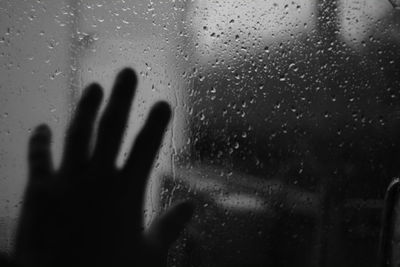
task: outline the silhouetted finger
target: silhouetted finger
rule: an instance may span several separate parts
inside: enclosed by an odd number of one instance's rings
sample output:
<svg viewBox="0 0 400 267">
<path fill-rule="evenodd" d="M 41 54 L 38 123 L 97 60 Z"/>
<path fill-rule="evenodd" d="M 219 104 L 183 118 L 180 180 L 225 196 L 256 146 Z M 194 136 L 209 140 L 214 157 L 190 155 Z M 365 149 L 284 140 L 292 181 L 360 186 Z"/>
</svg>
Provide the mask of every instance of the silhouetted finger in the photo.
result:
<svg viewBox="0 0 400 267">
<path fill-rule="evenodd" d="M 118 74 L 108 105 L 100 122 L 97 141 L 94 152 L 94 161 L 100 166 L 108 168 L 114 166 L 116 158 L 127 122 L 137 82 L 137 78 L 135 73 L 132 69 L 126 68 Z"/>
<path fill-rule="evenodd" d="M 39 180 L 43 179 L 47 177 L 52 173 L 53 169 L 50 148 L 51 134 L 50 130 L 47 125 L 41 125 L 36 128 L 30 140 L 29 147 L 28 157 L 29 173 L 31 180 Z"/>
<path fill-rule="evenodd" d="M 150 242 L 154 244 L 155 243 L 163 248 L 167 248 L 175 241 L 176 241 L 182 231 L 193 215 L 194 207 L 191 202 L 182 202 L 169 209 L 166 213 L 162 215 L 153 222 L 146 234 Z"/>
<path fill-rule="evenodd" d="M 127 160 L 123 170 L 123 177 L 124 183 L 129 189 L 134 188 L 134 195 L 137 196 L 141 201 L 145 190 L 145 186 L 147 178 L 159 149 L 162 142 L 164 133 L 171 116 L 171 110 L 169 105 L 164 102 L 158 102 L 153 108 L 143 128 L 136 139 L 132 150 Z"/>
<path fill-rule="evenodd" d="M 101 87 L 97 84 L 91 84 L 85 91 L 79 103 L 73 120 L 69 128 L 66 139 L 62 167 L 64 169 L 78 168 L 88 160 L 90 151 L 90 141 L 93 131 L 94 124 L 97 113 L 100 106 L 103 94 Z"/>
</svg>

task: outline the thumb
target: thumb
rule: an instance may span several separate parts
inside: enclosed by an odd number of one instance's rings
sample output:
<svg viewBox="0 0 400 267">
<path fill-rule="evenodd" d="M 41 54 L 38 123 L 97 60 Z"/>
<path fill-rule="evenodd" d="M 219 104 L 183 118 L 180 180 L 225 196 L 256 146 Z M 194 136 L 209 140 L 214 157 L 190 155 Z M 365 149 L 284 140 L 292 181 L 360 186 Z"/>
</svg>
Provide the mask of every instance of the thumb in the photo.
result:
<svg viewBox="0 0 400 267">
<path fill-rule="evenodd" d="M 193 203 L 189 202 L 182 202 L 169 209 L 152 223 L 147 233 L 147 236 L 152 244 L 156 244 L 163 248 L 168 249 L 171 244 L 176 241 L 179 235 L 191 218 L 194 211 L 194 207 Z"/>
</svg>

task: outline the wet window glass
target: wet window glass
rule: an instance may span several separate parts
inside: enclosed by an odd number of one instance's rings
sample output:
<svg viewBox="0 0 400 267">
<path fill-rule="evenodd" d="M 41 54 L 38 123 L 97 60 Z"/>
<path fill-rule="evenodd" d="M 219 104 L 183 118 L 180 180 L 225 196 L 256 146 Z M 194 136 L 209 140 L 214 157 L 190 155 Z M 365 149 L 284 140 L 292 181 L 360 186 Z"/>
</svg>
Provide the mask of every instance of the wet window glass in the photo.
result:
<svg viewBox="0 0 400 267">
<path fill-rule="evenodd" d="M 45 122 L 53 129 L 53 151 L 57 162 L 60 157 L 64 131 L 85 85 L 93 81 L 100 82 L 108 91 L 117 72 L 126 65 L 135 68 L 139 77 L 139 87 L 118 162 L 122 163 L 152 104 L 161 99 L 167 100 L 173 107 L 174 114 L 152 173 L 147 192 L 145 212 L 146 224 L 173 203 L 186 199 L 194 200 L 197 210 L 191 223 L 170 251 L 168 266 L 250 265 L 271 266 L 377 266 L 385 191 L 400 169 L 400 4 L 398 0 L 259 0 L 249 1 L 227 0 L 193 0 L 153 1 L 149 0 L 85 1 L 15 1 L 0 1 L 0 250 L 12 251 L 14 233 L 26 180 L 26 151 L 28 136 L 37 124 Z"/>
</svg>

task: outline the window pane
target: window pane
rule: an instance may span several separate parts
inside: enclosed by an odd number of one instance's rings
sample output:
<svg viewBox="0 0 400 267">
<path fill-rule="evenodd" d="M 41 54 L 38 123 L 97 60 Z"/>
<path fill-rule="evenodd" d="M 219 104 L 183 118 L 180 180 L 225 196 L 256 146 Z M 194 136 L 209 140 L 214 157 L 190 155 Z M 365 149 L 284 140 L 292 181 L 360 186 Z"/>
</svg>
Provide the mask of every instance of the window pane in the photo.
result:
<svg viewBox="0 0 400 267">
<path fill-rule="evenodd" d="M 289 0 L 273 1 L 201 0 L 147 1 L 132 0 L 102 1 L 47 1 L 0 1 L 0 8 L 0 227 L 0 249 L 11 250 L 13 233 L 26 180 L 25 156 L 28 137 L 33 127 L 42 122 L 49 123 L 54 133 L 53 151 L 58 163 L 60 157 L 64 130 L 84 86 L 93 81 L 101 83 L 108 93 L 115 75 L 123 66 L 132 66 L 139 74 L 139 88 L 118 163 L 122 165 L 133 140 L 154 101 L 166 99 L 174 107 L 174 115 L 149 183 L 146 208 L 146 225 L 170 204 L 183 199 L 193 199 L 197 206 L 196 213 L 189 227 L 170 252 L 169 266 L 250 265 L 293 266 L 371 266 L 376 264 L 381 214 L 386 187 L 399 172 L 400 23 L 397 2 L 377 0 Z"/>
<path fill-rule="evenodd" d="M 399 143 L 398 138 L 399 41 L 399 16 L 388 1 L 196 1 L 187 6 L 188 55 L 192 55 L 187 64 L 188 88 L 186 117 L 189 125 L 186 145 L 175 161 L 175 179 L 165 183 L 165 202 L 170 203 L 171 199 L 194 198 L 198 201 L 198 217 L 171 258 L 172 264 L 201 266 L 231 264 L 268 264 L 275 266 L 374 266 L 376 261 L 384 192 L 391 179 L 398 174 Z"/>
</svg>

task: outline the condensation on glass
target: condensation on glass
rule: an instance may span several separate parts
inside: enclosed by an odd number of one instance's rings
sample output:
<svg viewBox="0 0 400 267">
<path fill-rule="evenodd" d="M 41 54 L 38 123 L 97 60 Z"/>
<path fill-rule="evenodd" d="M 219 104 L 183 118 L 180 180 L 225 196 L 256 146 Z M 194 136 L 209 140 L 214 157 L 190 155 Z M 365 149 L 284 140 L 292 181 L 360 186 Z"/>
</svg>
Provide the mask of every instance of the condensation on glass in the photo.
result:
<svg viewBox="0 0 400 267">
<path fill-rule="evenodd" d="M 149 184 L 146 208 L 146 223 L 176 200 L 191 199 L 196 203 L 196 212 L 192 221 L 170 253 L 169 266 L 249 265 L 288 266 L 372 266 L 377 263 L 378 243 L 385 190 L 394 177 L 399 174 L 400 146 L 400 27 L 399 0 L 260 0 L 248 1 L 226 0 L 206 0 L 143 1 L 137 0 L 97 1 L 18 1 L 4 0 L 0 5 L 0 249 L 10 249 L 26 176 L 25 151 L 30 130 L 39 123 L 46 122 L 54 129 L 54 154 L 59 158 L 63 132 L 84 85 L 96 79 L 108 90 L 117 71 L 126 65 L 135 68 L 139 75 L 139 89 L 119 161 L 121 163 L 149 108 L 156 100 L 165 99 L 174 106 L 174 115 Z"/>
</svg>

